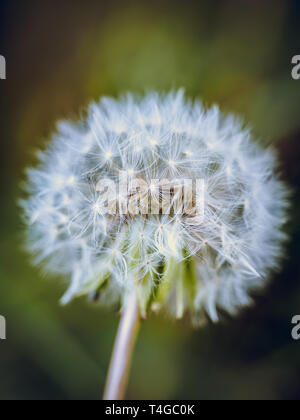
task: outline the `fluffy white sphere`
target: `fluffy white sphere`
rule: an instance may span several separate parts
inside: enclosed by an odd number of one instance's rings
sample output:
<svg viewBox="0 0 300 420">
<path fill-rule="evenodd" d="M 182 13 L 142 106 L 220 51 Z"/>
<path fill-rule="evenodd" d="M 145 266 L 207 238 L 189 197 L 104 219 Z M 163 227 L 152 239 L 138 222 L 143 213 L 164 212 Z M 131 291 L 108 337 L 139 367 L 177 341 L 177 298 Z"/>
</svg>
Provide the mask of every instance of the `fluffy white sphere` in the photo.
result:
<svg viewBox="0 0 300 420">
<path fill-rule="evenodd" d="M 287 188 L 275 175 L 276 163 L 272 150 L 264 151 L 252 140 L 250 132 L 232 115 L 224 116 L 216 106 L 206 111 L 200 103 L 185 100 L 183 90 L 165 95 L 151 93 L 137 100 L 130 94 L 117 100 L 105 98 L 89 107 L 87 120 L 76 123 L 63 122 L 58 124 L 58 129 L 46 151 L 38 153 L 40 162 L 37 168 L 28 170 L 27 199 L 22 202 L 28 225 L 28 247 L 35 256 L 35 263 L 42 263 L 47 271 L 70 277 L 70 286 L 63 299 L 64 304 L 77 296 L 88 294 L 99 297 L 102 302 L 125 304 L 131 289 L 136 288 L 142 313 L 146 315 L 147 310 L 168 307 L 173 314 L 180 318 L 188 308 L 196 318 L 201 319 L 206 312 L 214 322 L 218 320 L 217 307 L 232 313 L 251 302 L 249 292 L 265 284 L 271 269 L 275 268 L 282 253 L 282 243 L 285 238 L 281 227 L 286 222 Z M 180 182 L 187 179 L 193 181 L 193 188 L 201 188 L 203 207 L 201 214 L 191 214 L 175 205 L 180 197 Z M 167 195 L 171 197 L 170 206 L 157 212 L 136 212 L 132 204 L 146 197 L 160 207 Z M 116 197 L 113 187 L 101 190 L 102 180 L 111 181 L 118 191 Z M 142 187 L 133 189 L 135 178 L 144 180 Z M 125 187 L 119 187 L 122 179 L 126 179 Z M 193 191 L 190 185 L 187 195 Z"/>
</svg>

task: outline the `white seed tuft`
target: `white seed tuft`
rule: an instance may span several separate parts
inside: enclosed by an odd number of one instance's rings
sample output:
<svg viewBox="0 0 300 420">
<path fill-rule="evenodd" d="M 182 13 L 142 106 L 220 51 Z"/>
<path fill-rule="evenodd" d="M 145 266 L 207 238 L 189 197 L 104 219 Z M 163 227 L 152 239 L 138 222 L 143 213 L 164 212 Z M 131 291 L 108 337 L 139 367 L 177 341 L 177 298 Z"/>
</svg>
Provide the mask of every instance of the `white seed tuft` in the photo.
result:
<svg viewBox="0 0 300 420">
<path fill-rule="evenodd" d="M 40 162 L 38 168 L 28 170 L 27 197 L 22 203 L 28 226 L 28 247 L 35 257 L 35 263 L 44 265 L 46 270 L 56 274 L 62 274 L 70 278 L 70 286 L 63 299 L 63 304 L 78 296 L 96 293 L 113 302 L 124 304 L 132 288 L 136 286 L 143 314 L 148 308 L 168 307 L 175 316 L 183 315 L 183 308 L 188 309 L 200 320 L 206 312 L 214 322 L 218 320 L 218 307 L 234 314 L 240 307 L 251 304 L 250 291 L 264 285 L 271 270 L 275 267 L 282 254 L 282 244 L 285 239 L 282 229 L 286 216 L 288 194 L 285 186 L 276 176 L 276 160 L 271 150 L 263 151 L 252 139 L 250 134 L 236 118 L 223 116 L 217 107 L 205 111 L 199 102 L 193 103 L 185 99 L 183 90 L 165 95 L 151 93 L 140 99 L 128 95 L 117 100 L 106 98 L 90 106 L 87 120 L 76 124 L 65 122 L 58 124 L 58 131 L 46 151 L 38 154 Z M 202 217 L 191 213 L 176 211 L 181 180 L 204 180 L 204 208 Z M 105 212 L 98 186 L 102 178 L 118 183 L 121 175 L 130 179 L 130 193 L 125 190 L 116 201 L 109 193 L 105 196 L 110 209 L 124 210 L 129 196 L 128 213 L 120 211 L 117 215 Z M 153 214 L 134 213 L 135 199 L 148 195 L 157 206 L 171 190 L 171 202 L 166 215 L 159 211 Z M 142 179 L 147 183 L 137 190 L 133 180 L 134 176 Z"/>
</svg>

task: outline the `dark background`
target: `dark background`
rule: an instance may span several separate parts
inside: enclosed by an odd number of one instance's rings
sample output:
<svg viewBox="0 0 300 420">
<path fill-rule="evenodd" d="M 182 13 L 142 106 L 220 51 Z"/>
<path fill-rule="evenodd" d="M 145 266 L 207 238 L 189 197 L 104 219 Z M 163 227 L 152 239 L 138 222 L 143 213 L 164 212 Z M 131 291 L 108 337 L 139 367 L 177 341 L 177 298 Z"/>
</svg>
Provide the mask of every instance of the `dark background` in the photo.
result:
<svg viewBox="0 0 300 420">
<path fill-rule="evenodd" d="M 249 123 L 260 142 L 274 145 L 280 155 L 283 177 L 294 189 L 290 223 L 287 228 L 291 236 L 282 270 L 273 279 L 261 295 L 256 297 L 256 306 L 241 312 L 235 320 L 225 316 L 220 324 L 193 330 L 187 321 L 176 323 L 165 318 L 152 317 L 144 323 L 136 349 L 128 395 L 131 399 L 298 399 L 300 395 L 300 343 L 291 339 L 291 318 L 300 312 L 300 190 L 300 82 L 291 79 L 291 57 L 300 53 L 300 1 L 261 1 L 165 1 L 25 0 L 0 1 L 0 53 L 7 59 L 7 81 L 0 81 L 0 189 L 1 195 L 0 218 L 0 314 L 7 318 L 7 341 L 0 341 L 0 399 L 92 399 L 101 396 L 118 319 L 116 314 L 79 300 L 64 308 L 57 303 L 65 287 L 59 280 L 41 277 L 39 270 L 30 266 L 28 257 L 22 249 L 23 228 L 16 202 L 19 197 L 24 168 L 33 162 L 33 151 L 49 137 L 58 119 L 79 117 L 87 104 L 105 94 L 118 95 L 126 91 L 142 92 L 148 88 L 163 90 L 184 86 L 188 95 L 203 99 L 206 104 L 218 103 L 223 110 L 239 113 Z"/>
</svg>

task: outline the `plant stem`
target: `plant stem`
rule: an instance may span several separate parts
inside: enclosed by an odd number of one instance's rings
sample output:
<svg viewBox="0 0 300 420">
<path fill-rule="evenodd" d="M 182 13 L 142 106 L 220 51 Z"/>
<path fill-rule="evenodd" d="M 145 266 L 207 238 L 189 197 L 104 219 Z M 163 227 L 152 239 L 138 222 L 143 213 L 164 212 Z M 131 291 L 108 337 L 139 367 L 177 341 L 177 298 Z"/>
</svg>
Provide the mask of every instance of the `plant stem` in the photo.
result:
<svg viewBox="0 0 300 420">
<path fill-rule="evenodd" d="M 136 293 L 134 290 L 129 297 L 126 307 L 122 315 L 117 336 L 114 347 L 113 353 L 110 364 L 104 396 L 104 400 L 123 400 L 124 398 L 127 386 L 129 374 L 133 351 L 140 325 L 140 317 Z"/>
</svg>

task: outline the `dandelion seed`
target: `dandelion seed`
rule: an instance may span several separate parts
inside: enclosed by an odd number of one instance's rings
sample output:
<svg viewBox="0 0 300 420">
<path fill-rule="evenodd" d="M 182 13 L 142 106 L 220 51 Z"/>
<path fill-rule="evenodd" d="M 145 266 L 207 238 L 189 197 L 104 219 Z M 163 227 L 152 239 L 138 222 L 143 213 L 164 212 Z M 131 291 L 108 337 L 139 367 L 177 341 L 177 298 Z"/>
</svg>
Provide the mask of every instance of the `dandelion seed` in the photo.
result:
<svg viewBox="0 0 300 420">
<path fill-rule="evenodd" d="M 105 156 L 106 160 L 110 160 L 111 159 L 113 155 L 111 151 L 109 151 L 105 153 Z"/>
<path fill-rule="evenodd" d="M 75 184 L 74 183 L 76 182 L 76 180 L 74 176 L 70 176 L 67 181 L 67 184 L 71 186 Z"/>
<path fill-rule="evenodd" d="M 136 174 L 135 173 L 134 169 L 131 169 L 127 170 L 127 172 L 128 176 L 132 177 Z"/>
<path fill-rule="evenodd" d="M 94 213 L 100 213 L 100 207 L 98 203 L 97 203 L 93 205 L 93 209 Z"/>
<path fill-rule="evenodd" d="M 151 140 L 150 138 L 150 142 L 151 146 L 155 147 L 156 146 L 158 145 L 158 141 L 157 140 L 152 138 Z"/>
</svg>

